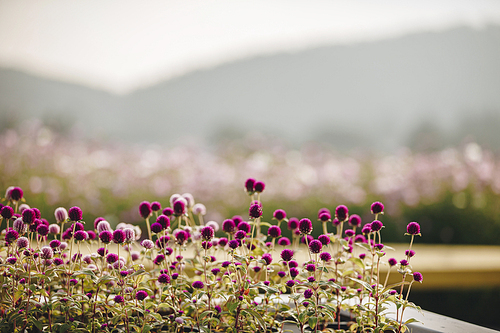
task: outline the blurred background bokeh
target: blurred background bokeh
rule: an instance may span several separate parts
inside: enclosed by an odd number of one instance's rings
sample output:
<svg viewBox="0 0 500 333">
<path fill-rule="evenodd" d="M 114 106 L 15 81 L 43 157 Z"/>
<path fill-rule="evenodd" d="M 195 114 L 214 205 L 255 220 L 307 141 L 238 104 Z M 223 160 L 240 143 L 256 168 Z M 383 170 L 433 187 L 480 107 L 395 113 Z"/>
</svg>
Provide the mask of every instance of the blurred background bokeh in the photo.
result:
<svg viewBox="0 0 500 333">
<path fill-rule="evenodd" d="M 158 200 L 166 207 L 171 194 L 189 192 L 209 209 L 205 220 L 221 221 L 234 215 L 247 215 L 248 199 L 243 190 L 244 180 L 251 176 L 267 183 L 263 198 L 265 219 L 270 220 L 275 209 L 284 208 L 291 217 L 315 217 L 319 208 L 345 204 L 365 222 L 370 222 L 369 204 L 377 199 L 386 205 L 384 241 L 405 242 L 405 225 L 410 221 L 419 221 L 423 234 L 418 243 L 500 246 L 500 3 L 495 1 L 421 1 L 415 4 L 392 1 L 373 2 L 360 0 L 347 3 L 324 1 L 150 1 L 141 4 L 130 1 L 0 1 L 0 190 L 12 185 L 23 187 L 29 205 L 41 208 L 43 217 L 52 220 L 55 207 L 80 205 L 88 222 L 101 215 L 111 222 L 142 223 L 137 208 L 142 200 Z M 500 269 L 496 271 L 499 282 L 465 289 L 457 285 L 447 291 L 416 289 L 414 299 L 425 308 L 498 329 L 500 323 L 490 311 L 499 308 Z M 459 300 L 476 306 L 477 312 L 463 309 Z"/>
</svg>

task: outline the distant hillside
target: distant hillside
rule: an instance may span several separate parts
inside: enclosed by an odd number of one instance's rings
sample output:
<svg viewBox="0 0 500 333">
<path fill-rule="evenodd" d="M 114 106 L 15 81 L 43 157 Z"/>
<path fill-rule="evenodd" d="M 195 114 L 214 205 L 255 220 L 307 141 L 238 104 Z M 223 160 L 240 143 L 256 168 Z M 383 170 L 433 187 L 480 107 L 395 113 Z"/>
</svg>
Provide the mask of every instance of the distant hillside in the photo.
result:
<svg viewBox="0 0 500 333">
<path fill-rule="evenodd" d="M 6 69 L 0 70 L 0 113 L 5 115 L 14 112 L 22 119 L 34 116 L 44 118 L 63 117 L 81 123 L 87 135 L 123 139 L 133 142 L 173 142 L 187 137 L 216 138 L 226 135 L 239 136 L 258 131 L 276 134 L 294 143 L 300 143 L 312 139 L 321 139 L 344 149 L 358 146 L 390 149 L 415 139 L 414 132 L 426 120 L 439 130 L 450 131 L 474 114 L 489 116 L 500 112 L 500 27 L 490 27 L 480 30 L 460 28 L 438 33 L 422 33 L 384 41 L 346 45 L 327 46 L 291 54 L 281 54 L 244 60 L 207 70 L 195 72 L 125 96 L 118 96 L 76 85 L 53 81 Z"/>
</svg>

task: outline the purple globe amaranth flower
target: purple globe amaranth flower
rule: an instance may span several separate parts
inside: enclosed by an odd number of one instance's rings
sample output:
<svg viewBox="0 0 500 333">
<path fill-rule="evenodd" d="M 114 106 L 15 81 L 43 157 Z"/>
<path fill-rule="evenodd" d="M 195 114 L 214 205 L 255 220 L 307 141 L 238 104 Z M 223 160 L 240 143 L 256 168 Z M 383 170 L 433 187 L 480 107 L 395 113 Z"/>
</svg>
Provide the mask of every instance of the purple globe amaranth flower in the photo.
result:
<svg viewBox="0 0 500 333">
<path fill-rule="evenodd" d="M 148 239 L 144 239 L 141 243 L 142 246 L 147 249 L 151 249 L 155 246 L 154 245 L 153 241 L 152 241 Z"/>
<path fill-rule="evenodd" d="M 318 240 L 314 240 L 309 243 L 309 249 L 311 252 L 312 253 L 319 253 L 321 251 L 323 244 Z"/>
<path fill-rule="evenodd" d="M 300 272 L 299 271 L 297 268 L 290 268 L 290 275 L 293 279 L 294 278 L 299 275 Z"/>
<path fill-rule="evenodd" d="M 34 207 L 30 209 L 34 210 L 33 211 L 35 215 L 35 218 L 40 219 L 41 219 L 41 213 L 39 209 Z"/>
<path fill-rule="evenodd" d="M 114 301 L 117 303 L 123 303 L 124 301 L 124 300 L 123 296 L 119 295 L 117 295 L 114 297 Z"/>
<path fill-rule="evenodd" d="M 234 221 L 230 219 L 227 219 L 223 221 L 222 226 L 223 231 L 229 234 L 231 234 L 235 232 L 235 225 Z"/>
<path fill-rule="evenodd" d="M 416 222 L 410 222 L 407 226 L 407 234 L 412 235 L 420 235 L 420 225 Z"/>
<path fill-rule="evenodd" d="M 364 234 L 368 234 L 372 231 L 371 224 L 372 223 L 367 223 L 364 227 L 363 225 L 362 232 Z"/>
<path fill-rule="evenodd" d="M 28 225 L 23 222 L 22 218 L 19 218 L 15 220 L 13 224 L 12 229 L 16 231 L 20 234 L 22 234 L 26 233 L 28 229 Z"/>
<path fill-rule="evenodd" d="M 298 229 L 300 230 L 301 234 L 305 234 L 306 235 L 311 233 L 312 231 L 312 224 L 311 220 L 307 218 L 304 218 L 299 221 Z"/>
<path fill-rule="evenodd" d="M 119 260 L 119 258 L 117 254 L 113 253 L 109 253 L 108 255 L 107 253 L 106 260 L 108 264 L 112 264 Z"/>
<path fill-rule="evenodd" d="M 49 246 L 43 246 L 41 249 L 41 258 L 44 259 L 51 259 L 54 255 L 53 249 Z"/>
<path fill-rule="evenodd" d="M 364 243 L 367 242 L 366 237 L 363 235 L 356 235 L 354 239 L 354 242 L 360 243 Z"/>
<path fill-rule="evenodd" d="M 251 227 L 249 223 L 244 221 L 241 221 L 237 226 L 238 230 L 241 230 L 247 233 L 249 233 L 251 229 Z"/>
<path fill-rule="evenodd" d="M 394 258 L 390 258 L 388 261 L 388 262 L 391 267 L 396 265 L 397 264 L 397 260 Z"/>
<path fill-rule="evenodd" d="M 246 236 L 246 232 L 242 230 L 240 230 L 235 233 L 235 238 L 240 240 L 245 238 Z"/>
<path fill-rule="evenodd" d="M 185 199 L 181 198 L 180 198 L 174 202 L 173 205 L 174 215 L 176 216 L 180 216 L 186 214 L 187 210 L 187 204 Z"/>
<path fill-rule="evenodd" d="M 19 237 L 19 233 L 17 231 L 10 229 L 12 230 L 7 231 L 5 235 L 5 240 L 9 242 L 10 243 L 17 240 Z"/>
<path fill-rule="evenodd" d="M 192 287 L 196 289 L 200 289 L 204 288 L 204 283 L 201 281 L 195 281 L 192 283 Z"/>
<path fill-rule="evenodd" d="M 168 241 L 169 243 L 170 237 L 165 235 L 166 236 L 161 236 L 160 238 L 156 240 L 156 246 L 161 249 L 166 248 Z M 189 236 L 186 232 L 187 237 Z M 180 245 L 182 245 L 181 243 Z M 182 236 L 181 237 L 182 239 Z M 187 238 L 186 239 L 187 241 Z"/>
<path fill-rule="evenodd" d="M 141 301 L 148 297 L 148 293 L 147 292 L 143 290 L 140 290 L 136 292 L 135 298 L 140 301 Z"/>
<path fill-rule="evenodd" d="M 211 271 L 212 274 L 215 275 L 219 274 L 220 273 L 220 269 L 218 268 L 213 268 Z"/>
<path fill-rule="evenodd" d="M 80 230 L 84 230 L 84 226 L 83 224 L 79 222 L 75 222 L 72 226 L 71 228 L 73 231 L 73 228 L 75 232 Z"/>
<path fill-rule="evenodd" d="M 20 201 L 23 197 L 23 190 L 19 187 L 13 187 L 8 189 L 8 195 L 6 195 L 7 199 L 10 199 L 14 201 Z"/>
<path fill-rule="evenodd" d="M 336 218 L 341 222 L 343 222 L 348 219 L 349 215 L 348 212 L 348 208 L 344 205 L 340 205 L 336 207 L 335 214 Z"/>
<path fill-rule="evenodd" d="M 19 249 L 26 248 L 29 246 L 29 242 L 28 238 L 24 237 L 21 237 L 17 239 L 17 245 Z"/>
<path fill-rule="evenodd" d="M 397 293 L 397 291 L 395 290 L 390 290 L 389 293 L 391 295 L 396 295 Z"/>
<path fill-rule="evenodd" d="M 306 266 L 306 270 L 309 272 L 314 272 L 316 269 L 316 265 L 314 264 L 307 264 Z"/>
<path fill-rule="evenodd" d="M 218 245 L 221 247 L 225 247 L 227 245 L 228 241 L 228 239 L 224 237 L 220 238 L 218 241 Z"/>
<path fill-rule="evenodd" d="M 3 206 L 1 209 L 1 216 L 6 219 L 9 219 L 14 215 L 14 211 L 12 207 L 8 206 Z"/>
<path fill-rule="evenodd" d="M 153 261 L 155 263 L 153 264 L 159 265 L 165 260 L 165 256 L 162 254 L 158 254 Z"/>
<path fill-rule="evenodd" d="M 113 238 L 113 234 L 109 231 L 105 230 L 106 231 L 102 231 L 99 235 L 100 240 L 104 243 L 106 244 L 111 242 Z"/>
<path fill-rule="evenodd" d="M 305 235 L 300 239 L 302 240 L 300 240 L 302 244 L 308 244 L 315 239 L 314 238 L 314 237 L 310 235 Z"/>
<path fill-rule="evenodd" d="M 105 220 L 101 220 L 97 225 L 96 231 L 100 233 L 104 231 L 108 231 L 112 232 L 112 229 L 109 223 Z"/>
<path fill-rule="evenodd" d="M 337 227 L 342 223 L 339 221 L 340 220 L 336 218 L 332 220 L 332 224 Z"/>
<path fill-rule="evenodd" d="M 55 266 L 59 266 L 63 264 L 65 262 L 60 258 L 54 258 L 53 262 Z"/>
<path fill-rule="evenodd" d="M 410 263 L 406 260 L 404 259 L 400 261 L 400 265 L 403 266 L 408 266 L 409 264 Z"/>
<path fill-rule="evenodd" d="M 277 226 L 270 226 L 268 230 L 268 236 L 272 237 L 273 238 L 279 238 L 277 237 L 281 236 L 281 229 Z"/>
<path fill-rule="evenodd" d="M 298 262 L 294 260 L 292 260 L 288 262 L 288 266 L 291 268 L 299 267 L 298 266 Z"/>
<path fill-rule="evenodd" d="M 254 190 L 254 186 L 256 182 L 256 180 L 252 178 L 248 178 L 245 182 L 245 189 L 249 194 L 253 194 Z"/>
<path fill-rule="evenodd" d="M 286 276 L 286 272 L 282 271 L 280 271 L 276 274 L 281 278 L 282 278 Z"/>
<path fill-rule="evenodd" d="M 49 233 L 55 235 L 59 234 L 61 230 L 59 225 L 55 224 L 50 224 L 49 227 Z"/>
<path fill-rule="evenodd" d="M 161 206 L 160 202 L 156 201 L 155 201 L 151 203 L 151 208 L 153 212 L 156 212 L 161 210 Z"/>
<path fill-rule="evenodd" d="M 158 278 L 158 282 L 162 284 L 167 284 L 171 282 L 171 279 L 169 275 L 165 274 L 160 274 Z"/>
<path fill-rule="evenodd" d="M 150 226 L 151 231 L 154 233 L 159 233 L 163 230 L 163 226 L 159 223 L 156 222 L 154 223 Z"/>
<path fill-rule="evenodd" d="M 349 218 L 349 222 L 348 220 L 349 225 L 354 226 L 352 227 L 357 227 L 361 225 L 362 221 L 360 216 L 356 214 L 352 214 Z"/>
<path fill-rule="evenodd" d="M 216 232 L 220 229 L 218 228 L 220 228 L 218 223 L 214 221 L 208 221 L 205 225 L 205 226 L 209 226 L 213 228 L 215 233 Z"/>
<path fill-rule="evenodd" d="M 330 210 L 327 208 L 322 208 L 318 210 L 318 219 L 320 219 L 320 216 L 325 213 L 329 214 L 331 216 Z"/>
<path fill-rule="evenodd" d="M 202 248 L 206 250 L 210 249 L 213 245 L 212 246 L 212 242 L 208 241 L 202 241 L 201 246 Z"/>
<path fill-rule="evenodd" d="M 192 208 L 193 214 L 198 215 L 206 215 L 206 210 L 207 212 L 205 205 L 204 205 L 200 203 L 196 203 Z"/>
<path fill-rule="evenodd" d="M 345 229 L 345 234 L 347 237 L 351 237 L 355 235 L 355 231 L 351 229 L 347 229 L 346 231 Z"/>
<path fill-rule="evenodd" d="M 281 237 L 278 241 L 278 245 L 283 246 L 287 246 L 291 245 L 291 242 L 289 238 L 285 237 Z"/>
<path fill-rule="evenodd" d="M 265 187 L 265 183 L 261 181 L 257 181 L 256 183 L 255 181 L 254 187 L 254 191 L 258 193 L 262 193 L 264 191 Z"/>
<path fill-rule="evenodd" d="M 307 299 L 311 298 L 313 294 L 313 291 L 310 289 L 308 289 L 304 291 L 304 297 Z"/>
<path fill-rule="evenodd" d="M 385 247 L 384 246 L 383 244 L 375 244 L 374 247 L 378 250 L 380 251 L 381 250 Z"/>
<path fill-rule="evenodd" d="M 250 217 L 255 219 L 261 217 L 263 213 L 261 206 L 258 204 L 252 204 L 249 209 L 249 215 Z"/>
<path fill-rule="evenodd" d="M 86 231 L 80 230 L 78 231 L 76 231 L 74 235 L 75 240 L 80 241 L 84 241 L 88 239 L 88 233 Z M 39 225 L 38 230 L 40 227 Z"/>
<path fill-rule="evenodd" d="M 285 219 L 286 217 L 286 212 L 282 209 L 276 209 L 278 210 L 274 211 L 273 216 L 276 220 L 280 221 Z"/>
<path fill-rule="evenodd" d="M 421 283 L 423 280 L 423 275 L 419 272 L 414 272 L 413 275 L 414 281 L 419 282 Z"/>
<path fill-rule="evenodd" d="M 371 210 L 372 214 L 383 214 L 384 206 L 381 202 L 375 201 L 377 202 L 373 202 L 371 206 Z"/>
<path fill-rule="evenodd" d="M 163 209 L 162 214 L 168 217 L 172 216 L 174 213 L 173 209 L 170 207 L 165 207 L 167 208 Z"/>
<path fill-rule="evenodd" d="M 406 256 L 410 258 L 411 258 L 415 255 L 415 251 L 413 250 L 406 250 L 405 253 Z"/>
<path fill-rule="evenodd" d="M 184 230 L 178 230 L 175 234 L 176 241 L 179 245 L 183 245 L 188 240 L 189 236 L 189 234 Z"/>
<path fill-rule="evenodd" d="M 295 281 L 293 280 L 288 280 L 286 283 L 287 286 L 291 288 L 295 285 Z"/>
<path fill-rule="evenodd" d="M 237 240 L 230 240 L 228 244 L 229 247 L 234 250 L 235 249 L 239 247 L 240 246 L 240 242 Z"/>
<path fill-rule="evenodd" d="M 374 232 L 380 231 L 383 227 L 383 223 L 382 222 L 378 220 L 375 220 L 371 222 L 371 231 Z"/>
<path fill-rule="evenodd" d="M 125 242 L 127 243 L 131 243 L 135 241 L 135 237 L 136 238 L 134 229 L 130 228 L 124 228 L 123 231 L 125 235 Z M 89 237 L 90 235 L 90 230 L 89 232 Z"/>
<path fill-rule="evenodd" d="M 151 204 L 147 201 L 144 201 L 139 204 L 139 212 L 142 218 L 145 219 L 149 218 L 151 216 L 152 212 Z"/>
<path fill-rule="evenodd" d="M 238 227 L 241 222 L 244 222 L 243 218 L 241 216 L 237 215 L 236 215 L 231 218 L 235 224 L 236 227 Z"/>
<path fill-rule="evenodd" d="M 299 220 L 296 218 L 291 218 L 288 220 L 287 227 L 290 230 L 294 230 L 298 228 L 299 224 Z"/>
<path fill-rule="evenodd" d="M 208 241 L 212 239 L 214 236 L 215 231 L 214 230 L 213 228 L 209 226 L 206 226 L 202 228 L 200 232 L 203 239 Z"/>
<path fill-rule="evenodd" d="M 157 217 L 156 222 L 157 223 L 161 224 L 161 225 L 163 229 L 167 229 L 171 224 L 170 220 L 168 216 L 162 214 Z"/>
<path fill-rule="evenodd" d="M 104 248 L 98 248 L 97 253 L 102 257 L 103 257 L 108 254 L 109 250 L 108 250 Z"/>
<path fill-rule="evenodd" d="M 12 265 L 13 265 L 17 262 L 17 258 L 15 257 L 11 257 L 13 256 L 7 258 L 7 263 L 8 263 Z"/>
<path fill-rule="evenodd" d="M 319 256 L 321 260 L 327 262 L 331 260 L 331 254 L 327 252 L 322 252 Z"/>
<path fill-rule="evenodd" d="M 78 221 L 82 220 L 83 215 L 82 211 L 79 207 L 75 206 L 73 207 L 71 207 L 68 212 L 68 216 L 70 220 L 75 222 Z"/>
<path fill-rule="evenodd" d="M 125 239 L 125 234 L 123 230 L 119 229 L 113 232 L 113 242 L 117 244 L 121 244 L 124 243 Z"/>
<path fill-rule="evenodd" d="M 261 258 L 265 261 L 266 265 L 270 265 L 271 264 L 273 259 L 271 254 L 267 253 L 265 254 L 263 254 Z"/>
<path fill-rule="evenodd" d="M 106 220 L 102 217 L 97 217 L 94 221 L 94 229 L 97 230 L 97 227 L 101 221 L 105 221 Z"/>
<path fill-rule="evenodd" d="M 293 259 L 294 253 L 294 251 L 290 249 L 283 249 L 280 255 L 283 261 L 287 262 Z"/>
<path fill-rule="evenodd" d="M 26 209 L 22 211 L 22 219 L 24 223 L 29 224 L 33 223 L 33 222 L 35 219 L 36 218 L 35 213 L 32 209 Z"/>
</svg>

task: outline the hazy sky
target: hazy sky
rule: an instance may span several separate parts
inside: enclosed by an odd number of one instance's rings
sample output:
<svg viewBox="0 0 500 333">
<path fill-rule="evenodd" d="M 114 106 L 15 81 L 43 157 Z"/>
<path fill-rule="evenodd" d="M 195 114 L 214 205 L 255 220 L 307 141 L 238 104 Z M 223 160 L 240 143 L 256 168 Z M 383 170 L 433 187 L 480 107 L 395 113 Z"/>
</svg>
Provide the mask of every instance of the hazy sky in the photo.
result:
<svg viewBox="0 0 500 333">
<path fill-rule="evenodd" d="M 480 28 L 489 23 L 500 23 L 500 1 L 476 0 L 373 1 L 369 0 L 342 1 L 322 0 L 255 0 L 249 1 L 227 0 L 201 0 L 197 1 L 175 0 L 156 0 L 142 1 L 120 0 L 104 1 L 100 0 L 72 1 L 63 0 L 29 1 L 22 0 L 0 1 L 0 66 L 22 70 L 39 75 L 82 84 L 118 93 L 123 93 L 195 70 L 214 66 L 246 57 L 285 51 L 294 51 L 327 44 L 358 42 L 390 37 L 423 30 L 440 30 L 460 25 L 467 25 Z"/>
</svg>

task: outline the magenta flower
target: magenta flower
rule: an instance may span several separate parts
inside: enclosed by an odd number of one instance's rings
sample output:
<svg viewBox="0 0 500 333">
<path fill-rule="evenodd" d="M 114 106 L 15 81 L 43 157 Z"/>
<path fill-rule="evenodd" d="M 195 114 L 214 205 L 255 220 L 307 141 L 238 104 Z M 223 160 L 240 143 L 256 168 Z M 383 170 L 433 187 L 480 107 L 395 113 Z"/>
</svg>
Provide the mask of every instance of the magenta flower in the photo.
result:
<svg viewBox="0 0 500 333">
<path fill-rule="evenodd" d="M 383 223 L 382 222 L 378 220 L 373 220 L 375 221 L 371 222 L 371 231 L 376 232 L 382 229 L 383 225 Z"/>
<path fill-rule="evenodd" d="M 289 230 L 294 230 L 298 228 L 299 224 L 299 220 L 296 218 L 290 218 L 288 222 L 287 226 Z"/>
<path fill-rule="evenodd" d="M 179 216 L 186 214 L 187 210 L 186 204 L 186 200 L 182 198 L 181 198 L 177 200 L 176 200 L 173 205 L 174 215 Z"/>
<path fill-rule="evenodd" d="M 354 226 L 352 227 L 357 227 L 361 225 L 362 221 L 360 216 L 356 214 L 352 214 L 349 219 L 349 225 Z"/>
<path fill-rule="evenodd" d="M 79 230 L 75 232 L 74 237 L 76 241 L 84 241 L 88 239 L 88 234 L 87 232 L 82 230 Z M 38 232 L 38 228 L 39 230 L 41 226 L 40 225 L 37 229 Z"/>
<path fill-rule="evenodd" d="M 277 241 L 278 245 L 283 246 L 289 246 L 291 243 L 290 239 L 286 237 L 282 237 Z"/>
<path fill-rule="evenodd" d="M 413 275 L 414 281 L 419 282 L 421 283 L 423 280 L 423 275 L 419 272 L 414 272 Z"/>
<path fill-rule="evenodd" d="M 218 246 L 223 247 L 225 247 L 227 245 L 228 241 L 228 239 L 224 237 L 223 237 L 219 239 L 218 242 Z"/>
<path fill-rule="evenodd" d="M 261 181 L 257 181 L 259 182 L 255 182 L 254 187 L 254 191 L 258 193 L 260 193 L 264 191 L 265 187 L 265 183 Z"/>
<path fill-rule="evenodd" d="M 82 220 L 83 215 L 82 211 L 79 207 L 75 206 L 71 208 L 70 208 L 68 212 L 69 219 L 72 221 L 78 221 Z"/>
<path fill-rule="evenodd" d="M 290 249 L 284 249 L 281 253 L 280 255 L 283 261 L 287 262 L 291 260 L 293 260 L 292 259 L 294 255 L 294 251 Z"/>
<path fill-rule="evenodd" d="M 17 245 L 19 249 L 26 248 L 28 247 L 29 243 L 29 242 L 28 238 L 24 237 L 21 237 L 17 239 Z"/>
<path fill-rule="evenodd" d="M 250 194 L 252 194 L 254 191 L 254 187 L 256 180 L 252 178 L 248 178 L 245 182 L 245 190 Z"/>
<path fill-rule="evenodd" d="M 203 239 L 207 241 L 211 240 L 214 236 L 214 232 L 215 233 L 213 228 L 209 226 L 206 226 L 202 228 L 200 232 Z"/>
<path fill-rule="evenodd" d="M 329 212 L 324 212 L 320 214 L 318 218 L 321 222 L 326 222 L 331 221 L 331 216 Z"/>
<path fill-rule="evenodd" d="M 242 230 L 240 230 L 235 233 L 235 238 L 240 240 L 245 238 L 246 236 L 246 232 Z"/>
<path fill-rule="evenodd" d="M 420 235 L 420 225 L 416 222 L 410 222 L 407 226 L 407 233 L 410 235 Z"/>
<path fill-rule="evenodd" d="M 204 288 L 204 283 L 201 281 L 195 281 L 192 283 L 192 287 L 196 289 L 200 289 Z"/>
<path fill-rule="evenodd" d="M 286 217 L 286 212 L 282 209 L 278 209 L 273 213 L 273 217 L 277 220 L 280 221 L 285 219 Z"/>
<path fill-rule="evenodd" d="M 249 233 L 251 229 L 251 227 L 249 223 L 244 221 L 241 221 L 237 226 L 238 230 L 241 230 L 247 233 Z"/>
<path fill-rule="evenodd" d="M 299 221 L 299 225 L 298 227 L 301 233 L 306 235 L 311 233 L 312 231 L 312 224 L 311 220 L 307 219 L 308 218 L 304 218 Z"/>
<path fill-rule="evenodd" d="M 168 216 L 162 214 L 157 217 L 156 222 L 157 223 L 161 224 L 162 228 L 162 229 L 166 229 L 171 225 L 170 220 Z"/>
<path fill-rule="evenodd" d="M 261 206 L 258 204 L 252 204 L 249 209 L 249 215 L 250 217 L 255 219 L 261 217 L 263 213 Z"/>
<path fill-rule="evenodd" d="M 354 230 L 350 229 L 346 229 L 348 230 L 345 230 L 345 234 L 347 237 L 351 237 L 355 234 Z"/>
<path fill-rule="evenodd" d="M 7 196 L 8 199 L 9 197 L 14 201 L 18 201 L 22 199 L 23 197 L 23 190 L 19 187 L 15 187 L 11 188 Z"/>
<path fill-rule="evenodd" d="M 179 245 L 182 245 L 188 240 L 189 236 L 187 232 L 183 230 L 179 230 L 175 235 L 176 241 Z"/>
<path fill-rule="evenodd" d="M 9 219 L 14 215 L 14 211 L 12 207 L 8 206 L 5 206 L 1 208 L 1 216 L 5 219 Z"/>
<path fill-rule="evenodd" d="M 172 208 L 170 207 L 166 207 L 168 208 L 163 209 L 162 214 L 169 217 L 173 215 L 174 212 Z"/>
<path fill-rule="evenodd" d="M 288 280 L 286 283 L 287 286 L 291 288 L 292 287 L 295 285 L 295 281 L 293 280 Z"/>
<path fill-rule="evenodd" d="M 113 242 L 117 244 L 121 244 L 124 243 L 125 239 L 125 234 L 123 230 L 119 229 L 113 232 Z"/>
<path fill-rule="evenodd" d="M 109 253 L 106 257 L 106 260 L 108 264 L 112 264 L 119 260 L 119 258 L 117 254 L 113 253 Z"/>
<path fill-rule="evenodd" d="M 348 208 L 344 205 L 340 205 L 336 207 L 335 214 L 336 218 L 341 222 L 342 222 L 348 219 L 349 215 L 348 212 Z"/>
<path fill-rule="evenodd" d="M 235 229 L 235 225 L 234 221 L 230 219 L 227 219 L 223 221 L 222 226 L 222 230 L 227 233 L 229 234 L 234 233 Z"/>
<path fill-rule="evenodd" d="M 162 284 L 167 284 L 171 282 L 171 279 L 169 275 L 165 274 L 160 274 L 158 278 L 158 282 Z"/>
<path fill-rule="evenodd" d="M 163 230 L 163 226 L 160 223 L 157 222 L 153 223 L 150 227 L 151 231 L 154 233 L 159 233 Z"/>
<path fill-rule="evenodd" d="M 273 259 L 271 254 L 267 253 L 262 255 L 262 261 L 263 259 L 266 263 L 266 265 L 270 265 Z"/>
<path fill-rule="evenodd" d="M 143 219 L 147 219 L 150 215 L 151 217 L 152 211 L 151 205 L 148 201 L 144 201 L 140 203 L 139 208 L 139 212 L 141 216 Z"/>
<path fill-rule="evenodd" d="M 104 243 L 110 243 L 113 238 L 113 234 L 109 231 L 105 230 L 106 231 L 102 231 L 99 235 L 100 240 Z"/>
<path fill-rule="evenodd" d="M 151 203 L 151 208 L 153 212 L 157 212 L 157 211 L 161 210 L 161 204 L 157 201 L 155 201 Z"/>
<path fill-rule="evenodd" d="M 277 237 L 281 236 L 281 229 L 277 226 L 270 226 L 268 230 L 268 236 L 272 237 L 273 238 L 279 238 Z"/>
<path fill-rule="evenodd" d="M 380 202 L 377 201 L 377 202 L 372 203 L 371 208 L 371 210 L 372 214 L 379 214 L 383 213 L 384 207 L 384 205 Z"/>
<path fill-rule="evenodd" d="M 415 255 L 415 251 L 413 250 L 406 250 L 405 253 L 406 256 L 410 258 L 411 258 Z"/>
<path fill-rule="evenodd" d="M 35 219 L 36 218 L 35 213 L 32 209 L 26 209 L 22 211 L 22 219 L 25 224 L 32 224 Z"/>
<path fill-rule="evenodd" d="M 43 246 L 41 249 L 41 258 L 44 259 L 51 259 L 54 255 L 53 249 L 49 246 Z"/>
<path fill-rule="evenodd" d="M 136 292 L 135 298 L 140 301 L 141 301 L 148 297 L 148 293 L 147 292 L 143 290 L 140 290 Z"/>
<path fill-rule="evenodd" d="M 309 244 L 309 248 L 312 253 L 319 253 L 321 251 L 323 244 L 318 240 L 312 240 Z"/>
<path fill-rule="evenodd" d="M 327 261 L 331 260 L 331 254 L 327 252 L 322 252 L 319 256 L 322 261 L 329 262 Z"/>
<path fill-rule="evenodd" d="M 5 240 L 9 242 L 10 243 L 17 240 L 19 237 L 19 233 L 17 231 L 13 230 L 9 230 L 5 235 Z"/>
</svg>

